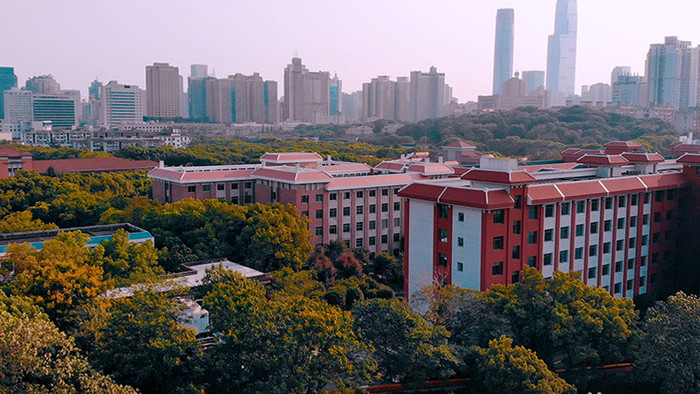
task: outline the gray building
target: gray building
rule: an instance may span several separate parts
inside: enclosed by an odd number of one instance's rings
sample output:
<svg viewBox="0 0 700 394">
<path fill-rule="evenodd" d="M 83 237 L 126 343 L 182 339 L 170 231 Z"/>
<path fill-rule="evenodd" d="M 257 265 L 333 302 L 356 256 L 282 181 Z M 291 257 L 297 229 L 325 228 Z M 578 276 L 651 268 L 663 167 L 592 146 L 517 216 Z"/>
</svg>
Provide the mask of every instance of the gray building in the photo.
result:
<svg viewBox="0 0 700 394">
<path fill-rule="evenodd" d="M 612 102 L 621 105 L 628 105 L 643 106 L 647 105 L 647 101 L 644 97 L 646 86 L 645 80 L 642 76 L 626 74 L 620 74 L 612 85 Z"/>
<path fill-rule="evenodd" d="M 25 89 L 37 94 L 58 94 L 61 90 L 60 84 L 56 81 L 52 75 L 42 75 L 40 76 L 35 76 L 29 79 L 25 83 Z"/>
<path fill-rule="evenodd" d="M 554 34 L 549 36 L 548 40 L 547 69 L 547 89 L 555 93 L 559 93 L 567 96 L 575 93 L 575 85 L 577 34 L 577 4 L 576 0 L 557 0 L 556 7 Z"/>
<path fill-rule="evenodd" d="M 146 67 L 146 90 L 147 98 L 146 102 L 147 112 L 147 116 L 154 118 L 176 118 L 181 116 L 180 100 L 181 98 L 181 82 L 178 68 L 165 63 L 155 63 Z"/>
<path fill-rule="evenodd" d="M 34 121 L 50 121 L 53 128 L 69 129 L 79 125 L 81 111 L 80 110 L 80 92 L 77 90 L 65 90 L 55 94 L 33 94 L 32 101 L 32 116 Z"/>
<path fill-rule="evenodd" d="M 420 71 L 413 71 L 410 75 L 410 116 L 412 121 L 418 121 L 436 118 L 443 116 L 444 110 L 444 99 L 445 77 L 445 73 L 438 73 L 436 67 L 431 67 L 429 73 L 424 73 Z"/>
<path fill-rule="evenodd" d="M 494 59 L 493 84 L 493 94 L 500 94 L 503 82 L 513 77 L 514 30 L 514 9 L 500 9 L 497 11 Z"/>
<path fill-rule="evenodd" d="M 545 71 L 537 70 L 531 70 L 527 71 L 522 71 L 522 79 L 526 82 L 527 88 L 527 93 L 529 93 L 536 90 L 540 87 L 545 87 Z"/>
<path fill-rule="evenodd" d="M 302 64 L 302 60 L 298 57 L 294 57 L 291 64 L 287 65 L 284 72 L 284 104 L 282 110 L 283 120 L 302 122 L 313 122 L 315 114 L 324 115 L 330 115 L 330 76 L 329 72 L 311 72 Z"/>
</svg>

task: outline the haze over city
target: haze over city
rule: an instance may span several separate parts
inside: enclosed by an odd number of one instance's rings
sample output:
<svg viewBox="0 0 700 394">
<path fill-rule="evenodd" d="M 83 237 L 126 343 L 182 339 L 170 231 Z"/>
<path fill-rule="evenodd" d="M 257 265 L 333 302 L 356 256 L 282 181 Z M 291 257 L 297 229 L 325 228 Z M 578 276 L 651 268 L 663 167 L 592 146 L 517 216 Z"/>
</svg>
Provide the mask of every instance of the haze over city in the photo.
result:
<svg viewBox="0 0 700 394">
<path fill-rule="evenodd" d="M 191 63 L 208 64 L 220 78 L 230 74 L 259 72 L 267 78 L 281 81 L 284 68 L 296 51 L 310 69 L 336 72 L 343 81 L 344 92 L 360 91 L 362 83 L 378 75 L 403 76 L 414 70 L 427 70 L 432 64 L 445 75 L 460 102 L 491 92 L 496 9 L 515 8 L 515 41 L 514 70 L 544 70 L 546 66 L 547 36 L 553 33 L 555 0 L 506 1 L 434 1 L 429 4 L 416 1 L 369 1 L 337 2 L 307 1 L 299 3 L 269 1 L 243 2 L 208 1 L 195 3 L 182 1 L 108 2 L 71 1 L 71 7 L 62 2 L 8 0 L 4 5 L 5 20 L 0 28 L 5 39 L 2 64 L 14 66 L 21 85 L 30 76 L 52 73 L 64 89 L 79 89 L 85 94 L 88 85 L 95 77 L 104 82 L 113 80 L 145 86 L 144 66 L 158 61 L 178 66 L 185 76 Z M 609 81 L 612 67 L 622 65 L 632 66 L 632 73 L 644 74 L 644 59 L 651 43 L 663 42 L 664 37 L 673 35 L 697 45 L 700 39 L 694 18 L 700 10 L 700 4 L 679 0 L 668 0 L 660 8 L 658 2 L 589 0 L 578 4 L 578 34 L 576 92 L 583 85 Z"/>
</svg>

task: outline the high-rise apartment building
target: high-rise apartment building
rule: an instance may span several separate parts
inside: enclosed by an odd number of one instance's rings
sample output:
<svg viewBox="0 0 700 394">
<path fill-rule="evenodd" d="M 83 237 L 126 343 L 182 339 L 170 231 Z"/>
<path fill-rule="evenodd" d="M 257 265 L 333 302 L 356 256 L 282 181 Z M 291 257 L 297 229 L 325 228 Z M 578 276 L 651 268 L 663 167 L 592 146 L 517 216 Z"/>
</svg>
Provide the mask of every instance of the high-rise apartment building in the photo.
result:
<svg viewBox="0 0 700 394">
<path fill-rule="evenodd" d="M 581 97 L 582 101 L 586 101 L 597 104 L 610 103 L 612 100 L 612 89 L 610 85 L 606 83 L 597 83 L 589 86 L 583 85 L 581 91 Z"/>
<path fill-rule="evenodd" d="M 436 118 L 443 116 L 444 110 L 444 99 L 445 77 L 445 73 L 438 73 L 436 67 L 431 67 L 429 73 L 424 73 L 420 71 L 413 71 L 410 75 L 410 106 L 411 120 L 418 121 Z"/>
<path fill-rule="evenodd" d="M 264 123 L 273 124 L 277 123 L 279 120 L 278 113 L 279 111 L 277 87 L 277 82 L 275 81 L 268 80 L 264 82 L 264 104 L 265 118 Z"/>
<path fill-rule="evenodd" d="M 494 59 L 493 84 L 493 95 L 501 93 L 502 84 L 513 76 L 514 31 L 514 9 L 500 9 L 497 11 Z"/>
<path fill-rule="evenodd" d="M 54 128 L 69 129 L 80 124 L 80 117 L 81 113 L 80 104 L 80 92 L 77 90 L 64 90 L 54 94 L 33 94 L 32 101 L 32 120 L 37 121 L 51 121 L 52 127 Z"/>
<path fill-rule="evenodd" d="M 208 121 L 216 123 L 242 123 L 246 122 L 265 123 L 277 123 L 277 83 L 273 81 L 265 81 L 258 73 L 248 76 L 239 73 L 224 79 L 209 78 L 203 79 L 206 98 L 206 108 Z M 193 88 L 198 88 L 199 79 L 190 81 L 194 83 Z M 196 90 L 191 90 L 192 94 Z"/>
<path fill-rule="evenodd" d="M 330 115 L 330 76 L 329 72 L 310 72 L 302 63 L 300 58 L 294 57 L 291 64 L 287 65 L 284 74 L 284 91 L 283 120 L 297 121 L 302 122 L 313 122 L 315 114 L 326 115 Z"/>
<path fill-rule="evenodd" d="M 180 102 L 181 94 L 179 71 L 177 67 L 171 66 L 167 63 L 155 63 L 146 67 L 146 90 L 147 98 L 146 100 L 147 116 L 154 118 L 176 118 L 181 116 Z"/>
<path fill-rule="evenodd" d="M 612 102 L 622 104 L 620 105 L 646 106 L 647 102 L 644 98 L 644 93 L 646 89 L 646 84 L 642 76 L 625 74 L 617 75 L 616 81 L 612 84 Z"/>
<path fill-rule="evenodd" d="M 547 73 L 547 89 L 555 93 L 567 95 L 574 95 L 575 89 L 576 55 L 577 37 L 577 4 L 576 0 L 557 0 L 555 19 L 555 27 L 554 34 L 549 36 L 548 42 Z"/>
<path fill-rule="evenodd" d="M 17 78 L 14 72 L 14 67 L 0 67 L 0 119 L 4 119 L 4 108 L 3 99 L 4 95 L 2 93 L 7 90 L 17 87 Z"/>
<path fill-rule="evenodd" d="M 127 122 L 130 123 L 143 122 L 145 111 L 146 92 L 135 85 L 130 85 L 120 84 L 116 81 L 110 81 L 109 83 L 101 87 L 100 94 L 101 107 L 99 119 L 100 126 L 110 129 L 116 129 L 119 124 Z"/>
<path fill-rule="evenodd" d="M 363 91 L 362 95 L 363 99 L 363 120 L 378 119 L 394 120 L 395 118 L 396 83 L 387 76 L 379 76 L 372 79 L 371 82 L 363 84 Z"/>
<path fill-rule="evenodd" d="M 617 82 L 619 77 L 622 76 L 627 75 L 631 75 L 631 67 L 627 66 L 618 66 L 614 67 L 611 73 L 611 81 L 610 85 L 613 86 L 613 84 Z"/>
<path fill-rule="evenodd" d="M 209 76 L 208 73 L 208 67 L 207 65 L 197 64 L 192 64 L 190 70 L 190 77 L 195 78 L 205 78 Z"/>
<path fill-rule="evenodd" d="M 345 116 L 347 122 L 351 122 L 360 121 L 362 117 L 363 95 L 363 91 L 358 91 L 351 93 L 343 93 L 342 111 Z"/>
<path fill-rule="evenodd" d="M 522 71 L 522 79 L 527 85 L 527 93 L 534 91 L 541 87 L 545 87 L 545 72 L 538 70 L 531 70 L 527 71 Z"/>
<path fill-rule="evenodd" d="M 332 79 L 331 77 L 330 84 L 330 92 L 329 94 L 330 106 L 329 115 L 336 115 L 340 112 L 342 112 L 342 81 L 338 77 L 336 73 Z"/>
<path fill-rule="evenodd" d="M 56 81 L 52 75 L 42 75 L 40 76 L 35 76 L 29 79 L 25 83 L 25 89 L 37 94 L 58 94 L 61 90 L 60 84 Z"/>
<path fill-rule="evenodd" d="M 648 85 L 648 106 L 653 107 L 658 107 L 688 108 L 690 103 L 690 80 L 691 42 L 683 41 L 674 36 L 666 37 L 663 44 L 652 44 L 647 55 L 645 73 Z"/>
<path fill-rule="evenodd" d="M 15 87 L 3 92 L 4 100 L 4 121 L 6 124 L 16 126 L 23 122 L 28 122 L 33 120 L 32 93 L 33 92 Z"/>
</svg>

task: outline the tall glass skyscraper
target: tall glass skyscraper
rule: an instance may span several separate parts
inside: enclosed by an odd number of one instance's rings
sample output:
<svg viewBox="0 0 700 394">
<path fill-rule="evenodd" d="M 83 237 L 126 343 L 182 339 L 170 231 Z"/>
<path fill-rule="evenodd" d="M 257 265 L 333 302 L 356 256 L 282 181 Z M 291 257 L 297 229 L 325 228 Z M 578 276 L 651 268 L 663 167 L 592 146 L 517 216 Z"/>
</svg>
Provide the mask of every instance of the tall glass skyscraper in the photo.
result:
<svg viewBox="0 0 700 394">
<path fill-rule="evenodd" d="M 555 27 L 554 34 L 549 36 L 548 43 L 547 74 L 547 89 L 555 93 L 562 93 L 566 95 L 573 95 L 575 91 L 576 45 L 577 41 L 577 0 L 557 0 L 555 19 Z"/>
<path fill-rule="evenodd" d="M 493 94 L 500 94 L 502 89 L 503 82 L 513 77 L 514 30 L 514 9 L 500 9 L 497 11 L 494 61 L 493 84 Z"/>
<path fill-rule="evenodd" d="M 3 92 L 17 86 L 17 78 L 14 72 L 14 67 L 0 67 L 0 119 L 4 118 L 4 98 Z"/>
<path fill-rule="evenodd" d="M 679 109 L 689 107 L 691 103 L 690 93 L 691 87 L 691 42 L 679 40 L 676 36 L 665 37 L 664 44 L 652 44 L 647 55 L 645 72 L 648 84 L 648 106 L 653 107 L 660 107 L 667 106 Z"/>
</svg>

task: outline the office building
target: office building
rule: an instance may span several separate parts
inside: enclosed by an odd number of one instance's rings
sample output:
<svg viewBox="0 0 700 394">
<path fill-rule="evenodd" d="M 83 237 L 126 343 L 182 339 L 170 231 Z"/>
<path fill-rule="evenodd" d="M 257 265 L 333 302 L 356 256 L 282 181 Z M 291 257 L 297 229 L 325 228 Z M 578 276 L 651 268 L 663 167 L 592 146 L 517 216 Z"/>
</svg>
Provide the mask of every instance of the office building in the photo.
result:
<svg viewBox="0 0 700 394">
<path fill-rule="evenodd" d="M 379 76 L 371 80 L 371 82 L 363 84 L 363 114 L 362 119 L 366 121 L 376 119 L 395 120 L 396 83 L 387 76 Z"/>
<path fill-rule="evenodd" d="M 3 99 L 4 95 L 2 93 L 7 90 L 17 87 L 17 78 L 14 72 L 14 67 L 0 67 L 0 119 L 4 119 L 4 104 Z"/>
<path fill-rule="evenodd" d="M 130 85 L 120 84 L 116 81 L 110 81 L 109 83 L 101 87 L 100 94 L 101 100 L 99 121 L 101 126 L 110 129 L 115 129 L 122 123 L 134 123 L 143 122 L 145 111 L 146 92 L 135 85 Z"/>
<path fill-rule="evenodd" d="M 410 110 L 411 120 L 416 121 L 437 118 L 443 116 L 445 103 L 444 102 L 445 73 L 438 73 L 436 67 L 431 67 L 429 73 L 424 73 L 420 71 L 411 72 L 410 77 L 410 90 L 409 94 L 410 100 Z"/>
<path fill-rule="evenodd" d="M 167 63 L 155 63 L 146 67 L 146 115 L 151 118 L 177 118 L 181 116 L 180 100 L 182 92 L 179 71 L 177 67 L 171 66 Z"/>
<path fill-rule="evenodd" d="M 278 115 L 279 111 L 277 87 L 277 81 L 266 80 L 264 83 L 264 113 L 265 118 L 263 123 L 273 124 L 277 123 L 279 119 Z"/>
<path fill-rule="evenodd" d="M 29 79 L 25 83 L 25 89 L 37 94 L 56 94 L 60 93 L 61 89 L 60 84 L 56 81 L 52 75 L 43 75 L 39 76 L 35 76 Z"/>
<path fill-rule="evenodd" d="M 80 92 L 76 90 L 64 90 L 54 94 L 33 94 L 32 101 L 32 121 L 50 121 L 53 128 L 69 129 L 80 124 L 81 107 L 80 104 Z"/>
<path fill-rule="evenodd" d="M 561 95 L 568 96 L 573 95 L 575 91 L 576 54 L 577 38 L 577 4 L 576 0 L 557 0 L 556 7 L 554 34 L 549 36 L 548 40 L 547 75 L 546 74 L 547 84 L 546 88 L 554 93 Z"/>
<path fill-rule="evenodd" d="M 27 90 L 16 88 L 9 89 L 3 92 L 4 102 L 4 112 L 5 116 L 3 124 L 17 126 L 17 130 L 20 123 L 25 122 L 29 122 L 33 120 L 32 92 Z"/>
<path fill-rule="evenodd" d="M 646 106 L 648 102 L 644 97 L 644 94 L 646 90 L 646 85 L 644 77 L 636 75 L 620 74 L 612 86 L 612 102 L 622 105 L 639 106 Z"/>
<path fill-rule="evenodd" d="M 683 235 L 679 223 L 686 215 L 681 201 L 686 199 L 687 186 L 699 182 L 700 155 L 686 155 L 677 160 L 666 160 L 657 154 L 642 153 L 642 145 L 626 142 L 607 143 L 605 151 L 579 151 L 572 161 L 538 166 L 519 166 L 516 160 L 482 158 L 479 167 L 467 171 L 458 179 L 413 183 L 398 192 L 403 201 L 405 250 L 404 281 L 407 296 L 421 288 L 436 283 L 454 285 L 483 292 L 496 284 L 506 285 L 518 282 L 525 266 L 535 267 L 550 279 L 555 271 L 579 273 L 583 282 L 591 286 L 601 286 L 614 296 L 631 298 L 639 295 L 663 293 L 671 279 L 668 269 L 680 251 L 676 246 L 676 240 Z"/>
<path fill-rule="evenodd" d="M 519 74 L 517 71 L 514 77 L 507 80 L 502 84 L 502 89 L 500 94 L 488 96 L 478 96 L 478 110 L 505 110 L 523 107 L 547 108 L 547 93 L 542 89 L 535 90 L 528 93 L 527 84 L 524 80 L 519 78 Z"/>
<path fill-rule="evenodd" d="M 362 91 L 358 91 L 351 93 L 343 93 L 342 111 L 345 116 L 347 122 L 353 122 L 360 121 L 362 117 L 363 93 Z"/>
<path fill-rule="evenodd" d="M 612 90 L 611 86 L 606 83 L 597 83 L 592 85 L 583 85 L 581 89 L 581 98 L 582 102 L 588 102 L 594 104 L 599 104 L 604 105 L 612 101 Z"/>
<path fill-rule="evenodd" d="M 330 108 L 329 115 L 336 115 L 340 112 L 342 112 L 342 81 L 338 77 L 336 73 L 332 79 L 331 77 L 330 84 L 330 91 L 329 96 L 330 104 Z"/>
<path fill-rule="evenodd" d="M 617 66 L 615 67 L 614 67 L 611 73 L 611 84 L 609 85 L 613 86 L 618 80 L 620 76 L 630 75 L 632 74 L 631 69 L 631 67 L 627 66 Z"/>
<path fill-rule="evenodd" d="M 284 74 L 284 101 L 282 111 L 283 121 L 306 122 L 312 122 L 316 113 L 323 115 L 330 115 L 330 74 L 327 72 L 310 72 L 302 63 L 300 58 L 294 57 L 291 64 L 286 67 Z"/>
<path fill-rule="evenodd" d="M 500 9 L 497 11 L 494 59 L 493 84 L 493 95 L 501 93 L 501 89 L 504 82 L 513 76 L 514 33 L 514 9 Z"/>
<path fill-rule="evenodd" d="M 207 65 L 197 64 L 193 64 L 190 68 L 190 77 L 195 78 L 205 78 L 209 76 L 208 71 L 208 67 Z"/>
<path fill-rule="evenodd" d="M 645 75 L 648 85 L 648 107 L 667 106 L 677 109 L 688 108 L 690 103 L 690 76 L 691 42 L 683 41 L 674 36 L 666 37 L 663 44 L 652 44 L 647 54 Z"/>
<path fill-rule="evenodd" d="M 187 97 L 188 95 L 189 118 L 208 121 L 207 98 L 207 87 L 209 83 L 208 81 L 216 78 L 210 77 L 188 77 L 188 90 Z"/>
<path fill-rule="evenodd" d="M 525 82 L 527 87 L 527 93 L 534 91 L 541 87 L 544 88 L 545 86 L 545 72 L 538 70 L 530 70 L 528 71 L 522 71 L 522 78 Z"/>
<path fill-rule="evenodd" d="M 204 87 L 206 98 L 206 108 L 208 121 L 215 123 L 244 123 L 248 122 L 261 123 L 277 123 L 277 83 L 273 81 L 265 81 L 258 73 L 248 76 L 238 73 L 225 79 L 207 78 L 203 80 L 191 80 L 193 88 L 199 88 L 199 82 L 204 80 Z M 190 90 L 194 93 L 198 90 Z"/>
</svg>

